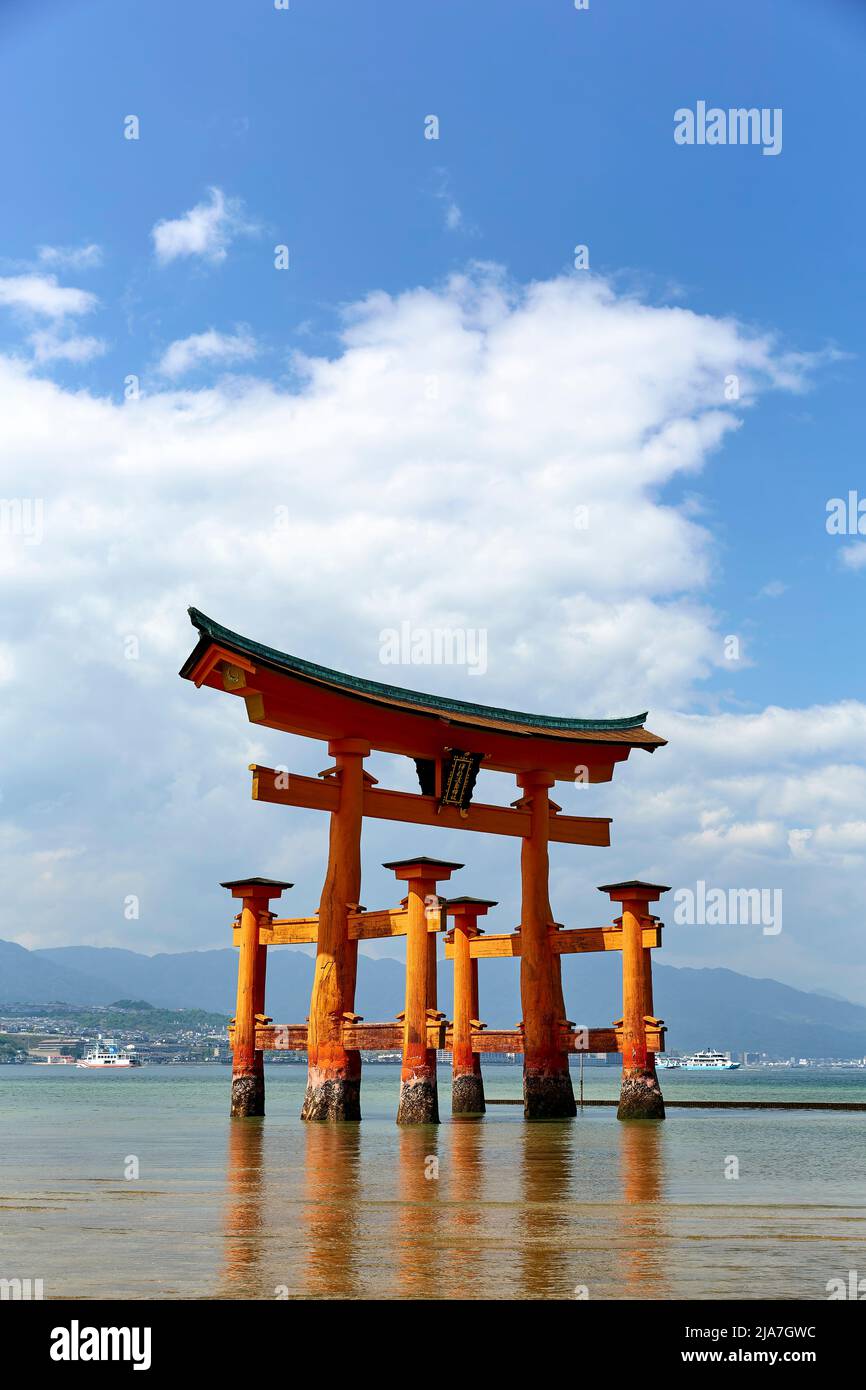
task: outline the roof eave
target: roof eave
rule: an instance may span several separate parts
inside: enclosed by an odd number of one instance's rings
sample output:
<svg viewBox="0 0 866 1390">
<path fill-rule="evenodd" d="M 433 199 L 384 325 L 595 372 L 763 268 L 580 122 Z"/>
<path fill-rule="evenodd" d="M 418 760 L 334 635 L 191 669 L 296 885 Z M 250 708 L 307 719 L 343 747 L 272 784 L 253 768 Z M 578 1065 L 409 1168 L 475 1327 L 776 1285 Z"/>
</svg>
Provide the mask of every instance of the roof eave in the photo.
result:
<svg viewBox="0 0 866 1390">
<path fill-rule="evenodd" d="M 189 608 L 190 620 L 200 635 L 195 647 L 180 669 L 179 676 L 190 680 L 212 646 L 233 653 L 243 662 L 252 660 L 269 670 L 309 684 L 320 684 L 346 697 L 379 707 L 392 706 L 421 717 L 438 718 L 462 727 L 482 730 L 499 726 L 501 733 L 515 737 L 549 738 L 557 742 L 590 743 L 608 742 L 614 746 L 642 749 L 649 752 L 666 745 L 667 741 L 646 728 L 641 721 L 646 715 L 620 720 L 585 720 L 569 725 L 564 719 L 553 724 L 526 722 L 537 717 L 522 712 L 501 710 L 495 707 L 472 707 L 461 701 L 450 701 L 399 687 L 380 687 L 378 682 L 364 681 L 362 689 L 345 673 L 322 668 L 253 642 L 221 626 L 196 609 Z M 617 733 L 646 735 L 646 739 L 616 738 Z M 428 699 L 436 703 L 421 703 Z"/>
</svg>

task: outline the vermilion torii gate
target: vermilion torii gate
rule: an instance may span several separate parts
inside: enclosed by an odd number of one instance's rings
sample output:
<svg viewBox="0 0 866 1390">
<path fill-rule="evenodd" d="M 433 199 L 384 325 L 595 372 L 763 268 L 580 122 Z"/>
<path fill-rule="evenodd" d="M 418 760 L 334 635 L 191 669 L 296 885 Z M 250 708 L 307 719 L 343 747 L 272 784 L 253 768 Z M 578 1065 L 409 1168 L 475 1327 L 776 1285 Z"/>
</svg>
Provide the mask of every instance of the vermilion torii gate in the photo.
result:
<svg viewBox="0 0 866 1390">
<path fill-rule="evenodd" d="M 242 903 L 234 931 L 240 949 L 237 1012 L 232 1031 L 234 1056 L 232 1114 L 264 1113 L 263 1051 L 281 1047 L 306 1049 L 309 1067 L 303 1119 L 360 1119 L 360 1051 L 402 1043 L 403 1068 L 398 1122 L 412 1123 L 438 1120 L 435 1053 L 442 1046 L 453 1052 L 455 1109 L 474 1114 L 484 1104 L 477 1054 L 503 1050 L 524 1052 L 524 1111 L 528 1118 L 561 1117 L 576 1113 L 567 1057 L 573 1050 L 622 1051 L 624 1064 L 620 1116 L 662 1116 L 653 1055 L 663 1047 L 663 1027 L 652 1015 L 650 950 L 660 942 L 660 926 L 647 907 L 665 888 L 634 881 L 604 888 L 623 911 L 613 926 L 566 932 L 554 919 L 548 896 L 548 843 L 609 845 L 609 819 L 562 815 L 549 790 L 558 781 L 605 782 L 636 747 L 652 752 L 666 741 L 644 728 L 645 715 L 603 720 L 556 718 L 476 705 L 351 677 L 250 641 L 189 609 L 200 639 L 179 673 L 186 679 L 242 698 L 250 722 L 327 742 L 334 764 L 314 779 L 252 765 L 252 799 L 330 813 L 329 861 L 317 915 L 278 921 L 269 906 L 290 884 L 256 877 L 225 884 Z M 521 841 L 521 921 L 510 937 L 483 936 L 476 924 L 490 900 L 439 898 L 438 885 L 463 866 L 422 856 L 389 864 L 408 891 L 400 909 L 368 913 L 360 906 L 362 821 L 366 817 L 515 837 Z M 561 954 L 598 948 L 623 951 L 623 1020 L 609 1029 L 576 1031 L 565 1015 L 560 966 Z M 365 1024 L 354 1012 L 358 941 L 403 933 L 407 939 L 406 1011 L 397 1024 Z M 263 1010 L 267 945 L 315 941 L 317 954 L 308 1025 L 273 1027 Z M 514 1033 L 486 1033 L 478 1018 L 477 959 L 496 954 L 519 956 L 523 1021 Z M 413 758 L 421 787 L 417 794 L 381 789 L 363 766 L 372 749 Z M 455 1015 L 451 1029 L 437 1007 L 435 943 L 450 909 L 455 928 L 445 950 L 455 958 Z M 481 767 L 514 775 L 520 794 L 510 807 L 478 804 L 471 797 Z"/>
</svg>

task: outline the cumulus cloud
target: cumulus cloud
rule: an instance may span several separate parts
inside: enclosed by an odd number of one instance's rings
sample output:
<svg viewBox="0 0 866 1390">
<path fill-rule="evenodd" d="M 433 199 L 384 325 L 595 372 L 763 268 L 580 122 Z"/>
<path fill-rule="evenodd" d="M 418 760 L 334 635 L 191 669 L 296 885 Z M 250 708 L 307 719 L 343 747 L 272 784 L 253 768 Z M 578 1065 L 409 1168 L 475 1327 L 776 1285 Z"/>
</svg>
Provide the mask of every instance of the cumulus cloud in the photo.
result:
<svg viewBox="0 0 866 1390">
<path fill-rule="evenodd" d="M 93 336 L 75 336 L 62 337 L 51 331 L 41 331 L 31 335 L 29 340 L 33 349 L 34 358 L 37 363 L 53 361 L 67 361 L 73 363 L 83 363 L 101 355 L 106 351 L 106 345 L 104 341 Z"/>
<path fill-rule="evenodd" d="M 233 334 L 222 334 L 213 329 L 172 342 L 162 356 L 158 365 L 158 372 L 165 377 L 176 378 L 205 363 L 218 363 L 227 366 L 237 362 L 251 359 L 256 355 L 257 345 L 251 334 L 245 330 L 240 330 Z"/>
<path fill-rule="evenodd" d="M 98 302 L 95 296 L 89 292 L 75 288 L 59 286 L 55 275 L 22 274 L 16 276 L 0 277 L 0 304 L 36 315 L 56 319 L 83 314 L 92 310 Z"/>
<path fill-rule="evenodd" d="M 194 641 L 184 610 L 192 602 L 232 628 L 342 670 L 495 705 L 597 716 L 650 712 L 649 724 L 671 740 L 652 757 L 635 752 L 609 787 L 555 789 L 566 811 L 615 817 L 612 850 L 555 848 L 552 899 L 560 921 L 597 926 L 593 884 L 638 875 L 666 882 L 785 888 L 785 930 L 776 938 L 730 937 L 670 928 L 666 956 L 682 963 L 715 963 L 838 990 L 840 961 L 849 991 L 866 998 L 859 921 L 866 906 L 862 812 L 866 790 L 866 707 L 858 701 L 747 713 L 698 714 L 701 686 L 723 660 L 723 633 L 709 597 L 716 559 L 712 527 L 692 501 L 696 480 L 711 458 L 722 469 L 735 431 L 748 426 L 742 400 L 803 383 L 769 337 L 748 333 L 736 322 L 638 302 L 587 276 L 515 287 L 489 268 L 397 296 L 372 294 L 347 314 L 338 353 L 295 358 L 291 388 L 253 375 L 197 390 L 157 390 L 125 404 L 62 388 L 15 361 L 0 359 L 0 410 L 19 481 L 0 488 L 9 498 L 37 477 L 45 511 L 42 544 L 4 535 L 0 555 L 8 677 L 0 710 L 0 736 L 8 753 L 0 825 L 0 863 L 12 924 L 27 922 L 38 944 L 87 939 L 151 950 L 223 944 L 228 910 L 216 883 L 249 870 L 294 880 L 293 912 L 316 906 L 328 834 L 321 817 L 250 804 L 246 764 L 258 760 L 316 774 L 323 749 L 247 723 L 242 703 L 179 682 L 176 669 Z M 379 633 L 401 624 L 485 630 L 489 664 L 482 678 L 455 667 L 381 666 Z M 499 898 L 498 929 L 517 921 L 515 846 L 437 829 L 430 852 L 468 862 L 460 890 Z M 413 829 L 373 822 L 365 831 L 365 902 L 388 904 L 394 889 L 376 863 L 418 850 Z M 413 767 L 381 755 L 373 769 L 384 785 L 412 787 Z M 517 790 L 488 773 L 483 798 L 508 802 Z M 137 924 L 123 920 L 123 900 L 134 892 L 142 904 Z M 725 402 L 725 376 L 740 376 L 741 402 Z M 35 855 L 58 851 L 49 877 Z M 835 959 L 820 944 L 832 929 Z"/>
<path fill-rule="evenodd" d="M 155 224 L 151 233 L 157 258 L 163 265 L 184 256 L 197 256 L 213 263 L 219 263 L 225 260 L 229 246 L 237 235 L 254 231 L 255 227 L 245 219 L 242 200 L 227 198 L 221 189 L 214 187 L 209 190 L 209 197 L 175 219 L 164 219 Z"/>
<path fill-rule="evenodd" d="M 88 243 L 78 247 L 61 247 L 46 245 L 40 247 L 38 253 L 40 261 L 44 264 L 76 270 L 95 268 L 103 263 L 103 251 L 101 246 L 95 243 Z"/>
</svg>

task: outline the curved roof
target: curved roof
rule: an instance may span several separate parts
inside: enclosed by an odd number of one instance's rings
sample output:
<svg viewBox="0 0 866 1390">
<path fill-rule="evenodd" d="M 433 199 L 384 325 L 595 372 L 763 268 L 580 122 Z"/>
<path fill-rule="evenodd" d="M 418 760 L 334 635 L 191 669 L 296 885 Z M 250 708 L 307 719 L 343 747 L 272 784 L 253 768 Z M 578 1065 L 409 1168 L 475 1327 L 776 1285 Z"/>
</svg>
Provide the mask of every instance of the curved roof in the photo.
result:
<svg viewBox="0 0 866 1390">
<path fill-rule="evenodd" d="M 481 705 L 386 684 L 354 676 L 301 659 L 254 641 L 223 627 L 193 606 L 188 611 L 192 623 L 199 633 L 199 642 L 181 669 L 180 676 L 193 680 L 195 671 L 209 647 L 215 645 L 243 655 L 268 668 L 381 704 L 396 705 L 477 725 L 501 727 L 504 731 L 525 733 L 536 732 L 569 737 L 594 734 L 597 738 L 651 748 L 664 744 L 665 740 L 644 729 L 645 712 L 620 718 L 600 719 L 550 716 Z"/>
</svg>

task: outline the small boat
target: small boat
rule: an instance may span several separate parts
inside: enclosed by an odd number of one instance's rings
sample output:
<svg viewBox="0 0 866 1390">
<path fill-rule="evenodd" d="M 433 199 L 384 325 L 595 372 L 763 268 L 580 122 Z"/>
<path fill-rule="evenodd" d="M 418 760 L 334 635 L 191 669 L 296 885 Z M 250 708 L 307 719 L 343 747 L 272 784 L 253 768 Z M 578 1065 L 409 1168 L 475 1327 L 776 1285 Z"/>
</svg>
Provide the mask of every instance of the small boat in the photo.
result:
<svg viewBox="0 0 866 1390">
<path fill-rule="evenodd" d="M 141 1066 L 140 1059 L 132 1054 L 120 1054 L 112 1047 L 99 1044 L 87 1052 L 76 1064 L 79 1068 L 92 1069 L 125 1069 Z"/>
<path fill-rule="evenodd" d="M 737 1069 L 741 1066 L 739 1062 L 732 1061 L 729 1055 L 710 1049 L 705 1049 L 690 1055 L 680 1058 L 676 1064 L 682 1069 L 704 1071 L 709 1070 L 724 1071 Z"/>
</svg>

